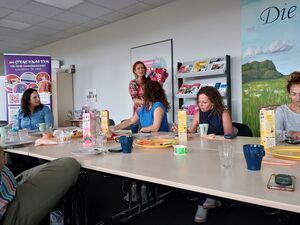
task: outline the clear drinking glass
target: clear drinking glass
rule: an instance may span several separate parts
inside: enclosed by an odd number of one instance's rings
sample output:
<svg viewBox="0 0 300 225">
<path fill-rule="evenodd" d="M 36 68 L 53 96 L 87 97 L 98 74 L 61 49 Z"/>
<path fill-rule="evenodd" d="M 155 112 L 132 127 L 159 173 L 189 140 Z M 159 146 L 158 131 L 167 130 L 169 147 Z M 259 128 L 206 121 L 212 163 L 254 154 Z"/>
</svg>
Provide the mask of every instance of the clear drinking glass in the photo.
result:
<svg viewBox="0 0 300 225">
<path fill-rule="evenodd" d="M 19 137 L 21 142 L 24 141 L 28 140 L 29 136 L 28 135 L 28 130 L 26 129 L 22 129 L 18 131 Z"/>
<path fill-rule="evenodd" d="M 224 168 L 229 168 L 233 167 L 234 157 L 234 150 L 233 146 L 231 142 L 227 142 L 220 145 L 218 147 L 220 161 L 220 165 Z"/>
<path fill-rule="evenodd" d="M 107 138 L 105 133 L 100 132 L 97 136 L 97 140 L 96 141 L 98 146 L 103 149 L 106 150 L 107 144 Z"/>
</svg>

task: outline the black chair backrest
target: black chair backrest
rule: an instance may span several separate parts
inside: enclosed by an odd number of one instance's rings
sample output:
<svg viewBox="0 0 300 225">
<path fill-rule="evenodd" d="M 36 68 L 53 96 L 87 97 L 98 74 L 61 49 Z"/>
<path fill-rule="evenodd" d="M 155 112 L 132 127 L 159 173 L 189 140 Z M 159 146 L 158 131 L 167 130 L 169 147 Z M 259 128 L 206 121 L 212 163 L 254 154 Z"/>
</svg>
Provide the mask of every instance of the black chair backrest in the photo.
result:
<svg viewBox="0 0 300 225">
<path fill-rule="evenodd" d="M 8 122 L 3 120 L 0 120 L 0 126 L 4 126 L 8 125 Z"/>
<path fill-rule="evenodd" d="M 247 136 L 252 137 L 253 135 L 253 134 L 250 128 L 246 125 L 241 123 L 234 122 L 232 123 L 234 128 L 235 126 L 238 130 L 237 136 Z"/>
<path fill-rule="evenodd" d="M 109 126 L 115 126 L 115 123 L 113 119 L 109 119 Z"/>
</svg>

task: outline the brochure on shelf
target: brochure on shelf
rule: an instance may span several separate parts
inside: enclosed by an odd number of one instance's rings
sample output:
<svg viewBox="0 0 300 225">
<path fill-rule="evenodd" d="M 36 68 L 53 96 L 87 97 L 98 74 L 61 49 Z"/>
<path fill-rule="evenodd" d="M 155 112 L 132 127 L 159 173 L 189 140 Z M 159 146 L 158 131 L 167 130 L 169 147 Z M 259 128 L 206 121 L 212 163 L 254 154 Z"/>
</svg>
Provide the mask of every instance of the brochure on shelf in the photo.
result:
<svg viewBox="0 0 300 225">
<path fill-rule="evenodd" d="M 194 67 L 192 71 L 194 72 L 205 71 L 207 70 L 207 61 L 196 61 L 194 65 Z"/>
<path fill-rule="evenodd" d="M 222 97 L 226 96 L 227 90 L 227 83 L 221 83 L 219 89 L 218 89 L 220 93 L 220 94 Z"/>
<path fill-rule="evenodd" d="M 189 63 L 185 64 L 182 64 L 178 70 L 178 73 L 189 73 L 192 69 L 194 65 L 193 63 Z"/>
</svg>

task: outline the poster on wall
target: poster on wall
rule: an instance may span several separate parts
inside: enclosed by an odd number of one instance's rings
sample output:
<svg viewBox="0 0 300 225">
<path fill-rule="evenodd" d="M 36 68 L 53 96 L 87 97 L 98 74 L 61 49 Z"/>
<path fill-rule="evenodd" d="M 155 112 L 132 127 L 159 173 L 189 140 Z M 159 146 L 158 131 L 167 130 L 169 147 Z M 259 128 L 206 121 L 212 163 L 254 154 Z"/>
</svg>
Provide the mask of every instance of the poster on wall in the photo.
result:
<svg viewBox="0 0 300 225">
<path fill-rule="evenodd" d="M 93 103 L 97 102 L 97 93 L 96 89 L 86 89 L 86 102 L 88 103 L 95 102 Z"/>
<path fill-rule="evenodd" d="M 285 86 L 286 84 L 286 76 L 296 70 L 300 71 L 300 65 L 299 61 L 300 55 L 300 32 L 299 28 L 300 20 L 300 4 L 299 0 L 291 0 L 287 1 L 275 0 L 241 0 L 242 24 L 242 91 L 243 95 L 242 100 L 243 123 L 247 124 L 252 130 L 255 136 L 259 136 L 259 108 L 263 106 L 274 105 L 280 105 L 288 102 L 288 98 Z"/>
<path fill-rule="evenodd" d="M 46 105 L 51 109 L 52 100 L 51 93 L 52 95 L 51 78 L 51 56 L 35 55 L 13 54 L 4 54 L 4 62 L 5 84 L 7 104 L 7 120 L 10 121 L 20 108 L 22 95 L 25 90 L 29 88 L 33 88 L 37 90 L 40 96 L 41 102 Z"/>
<path fill-rule="evenodd" d="M 167 98 L 170 104 L 170 110 L 168 113 L 168 122 L 174 122 L 174 98 L 173 75 L 173 42 L 172 38 L 167 40 L 159 41 L 160 42 L 151 43 L 140 46 L 134 47 L 130 49 L 131 59 L 131 67 L 137 61 L 142 61 L 147 68 L 147 76 L 153 80 L 157 81 L 162 84 L 164 89 L 166 93 Z M 134 76 L 132 73 L 132 79 Z"/>
</svg>

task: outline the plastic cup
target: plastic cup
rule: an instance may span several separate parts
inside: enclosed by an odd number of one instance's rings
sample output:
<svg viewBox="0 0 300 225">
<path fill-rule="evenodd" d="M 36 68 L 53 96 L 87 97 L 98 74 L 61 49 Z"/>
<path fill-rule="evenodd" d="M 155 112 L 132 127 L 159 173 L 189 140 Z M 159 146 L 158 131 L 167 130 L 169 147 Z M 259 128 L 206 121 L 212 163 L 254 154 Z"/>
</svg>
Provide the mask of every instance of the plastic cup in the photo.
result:
<svg viewBox="0 0 300 225">
<path fill-rule="evenodd" d="M 207 135 L 208 130 L 209 126 L 209 124 L 199 124 L 198 128 L 198 132 L 200 136 L 205 135 Z"/>
<path fill-rule="evenodd" d="M 45 123 L 40 123 L 38 124 L 37 125 L 37 126 L 39 130 L 39 131 L 43 132 L 47 131 L 47 124 Z"/>
</svg>

